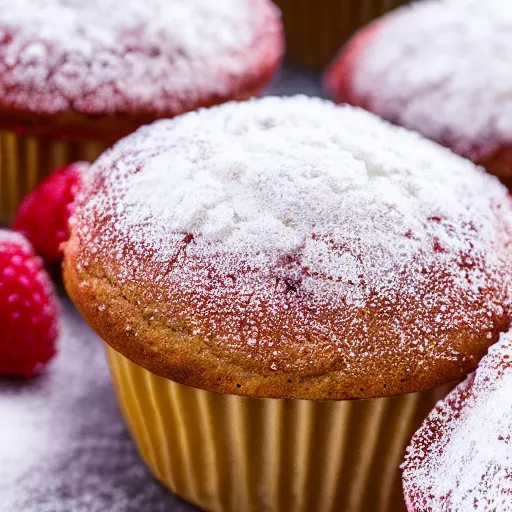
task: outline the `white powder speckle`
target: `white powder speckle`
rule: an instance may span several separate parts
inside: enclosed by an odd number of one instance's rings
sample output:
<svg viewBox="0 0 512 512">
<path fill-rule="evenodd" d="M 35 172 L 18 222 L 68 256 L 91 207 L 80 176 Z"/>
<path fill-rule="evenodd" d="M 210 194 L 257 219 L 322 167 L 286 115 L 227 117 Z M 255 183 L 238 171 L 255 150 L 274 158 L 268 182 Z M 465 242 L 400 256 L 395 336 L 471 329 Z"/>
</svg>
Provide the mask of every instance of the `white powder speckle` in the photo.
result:
<svg viewBox="0 0 512 512">
<path fill-rule="evenodd" d="M 477 160 L 492 152 L 500 145 L 512 143 L 512 105 L 510 56 L 512 52 L 512 3 L 508 0 L 425 0 L 399 9 L 382 19 L 375 36 L 361 54 L 355 69 L 354 85 L 357 95 L 364 100 L 369 109 L 383 117 L 415 130 L 452 148 L 459 153 Z"/>
<path fill-rule="evenodd" d="M 497 180 L 465 160 L 415 134 L 393 126 L 364 111 L 316 99 L 294 98 L 269 98 L 202 110 L 143 128 L 100 157 L 88 173 L 73 222 L 80 245 L 77 264 L 98 270 L 119 287 L 145 282 L 141 308 L 163 305 L 155 320 L 172 325 L 174 318 L 222 346 L 247 354 L 269 366 L 267 349 L 277 350 L 279 367 L 309 370 L 309 361 L 333 366 L 332 352 L 341 347 L 340 363 L 371 376 L 372 366 L 385 356 L 389 366 L 408 361 L 415 372 L 421 359 L 426 372 L 439 359 L 457 364 L 465 356 L 454 345 L 454 332 L 470 332 L 476 343 L 489 343 L 508 322 L 511 280 L 512 214 L 507 191 Z"/>
<path fill-rule="evenodd" d="M 33 252 L 33 249 L 27 239 L 22 235 L 14 231 L 9 230 L 5 229 L 0 229 L 0 243 L 5 243 L 7 244 L 12 243 L 22 247 L 25 252 Z M 18 256 L 14 256 L 12 260 L 15 261 L 19 260 Z"/>
<path fill-rule="evenodd" d="M 484 512 L 512 510 L 512 362 L 512 334 L 502 334 L 500 341 L 490 349 L 489 353 L 481 362 L 475 373 L 438 404 L 413 439 L 402 467 L 405 492 L 413 511 L 434 510 L 438 512 L 467 512 L 471 510 Z"/>
<path fill-rule="evenodd" d="M 192 511 L 193 507 L 183 504 L 155 481 L 140 458 L 119 414 L 101 342 L 84 323 L 69 302 L 65 300 L 62 304 L 63 313 L 59 352 L 41 376 L 29 381 L 0 379 L 0 509 L 5 512 L 137 512 Z"/>
<path fill-rule="evenodd" d="M 0 95 L 3 104 L 40 113 L 53 114 L 71 109 L 84 114 L 101 114 L 135 112 L 181 112 L 189 104 L 196 105 L 211 98 L 235 95 L 244 82 L 258 72 L 264 52 L 262 43 L 268 45 L 268 56 L 271 60 L 280 53 L 277 12 L 268 0 L 87 0 L 3 0 L 0 12 Z"/>
</svg>

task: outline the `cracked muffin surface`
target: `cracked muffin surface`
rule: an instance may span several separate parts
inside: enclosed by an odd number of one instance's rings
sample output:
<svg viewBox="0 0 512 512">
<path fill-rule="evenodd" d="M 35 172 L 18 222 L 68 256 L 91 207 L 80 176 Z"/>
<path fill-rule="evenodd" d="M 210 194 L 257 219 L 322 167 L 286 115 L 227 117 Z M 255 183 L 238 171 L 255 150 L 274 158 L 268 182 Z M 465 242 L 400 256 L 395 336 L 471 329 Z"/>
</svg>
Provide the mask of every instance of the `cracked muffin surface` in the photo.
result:
<svg viewBox="0 0 512 512">
<path fill-rule="evenodd" d="M 424 390 L 460 377 L 472 369 L 510 323 L 512 207 L 505 187 L 474 164 L 413 133 L 391 125 L 362 110 L 298 96 L 291 98 L 269 98 L 205 109 L 141 128 L 105 153 L 87 172 L 71 225 L 71 237 L 65 249 L 65 281 L 69 294 L 92 327 L 116 350 L 144 368 L 175 381 L 213 391 L 261 397 L 336 399 L 377 397 Z"/>
</svg>

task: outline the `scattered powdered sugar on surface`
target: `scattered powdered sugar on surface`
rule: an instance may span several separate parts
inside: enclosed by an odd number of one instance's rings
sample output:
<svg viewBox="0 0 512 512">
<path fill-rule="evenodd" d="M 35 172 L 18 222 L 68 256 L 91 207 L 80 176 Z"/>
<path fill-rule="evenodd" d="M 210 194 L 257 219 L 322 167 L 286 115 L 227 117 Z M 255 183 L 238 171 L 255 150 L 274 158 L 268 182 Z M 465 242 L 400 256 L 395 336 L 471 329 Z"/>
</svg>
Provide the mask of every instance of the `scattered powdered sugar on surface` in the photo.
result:
<svg viewBox="0 0 512 512">
<path fill-rule="evenodd" d="M 101 342 L 92 333 L 69 303 L 63 303 L 63 322 L 59 344 L 59 353 L 41 376 L 29 381 L 0 379 L 0 509 L 4 512 L 137 512 L 143 511 L 160 512 L 190 512 L 193 508 L 185 505 L 153 480 L 137 453 L 118 412 Z"/>
<path fill-rule="evenodd" d="M 447 398 L 440 402 L 413 439 L 402 467 L 405 494 L 410 503 L 410 511 L 467 512 L 471 510 L 483 512 L 512 510 L 512 336 L 509 332 L 502 335 L 499 342 L 490 349 L 489 353 L 481 362 L 476 372 L 450 394 Z"/>
<path fill-rule="evenodd" d="M 15 244 L 18 246 L 22 247 L 25 252 L 30 253 L 34 251 L 31 245 L 27 239 L 21 234 L 11 230 L 5 229 L 0 229 L 0 244 L 9 243 Z"/>
<path fill-rule="evenodd" d="M 466 357 L 450 345 L 454 333 L 464 330 L 480 338 L 497 339 L 496 329 L 509 317 L 511 214 L 508 193 L 500 183 L 465 160 L 415 134 L 393 126 L 360 109 L 335 106 L 328 101 L 299 97 L 270 98 L 206 109 L 143 128 L 108 151 L 90 168 L 73 223 L 80 241 L 79 270 L 97 269 L 119 286 L 146 282 L 139 304 L 142 310 L 157 302 L 163 306 L 151 317 L 170 322 L 177 316 L 196 334 L 205 335 L 254 359 L 267 357 L 258 347 L 271 347 L 274 358 L 266 361 L 271 369 L 322 364 L 323 358 L 333 363 L 332 347 L 337 347 L 344 364 L 387 356 L 389 364 L 409 351 L 426 352 L 424 360 L 439 358 L 456 360 Z M 282 359 L 280 349 L 292 345 L 299 351 L 292 361 Z M 377 332 L 378 340 L 365 335 L 370 328 Z M 419 361 L 410 360 L 416 370 Z"/>
<path fill-rule="evenodd" d="M 196 104 L 213 95 L 228 95 L 250 74 L 255 71 L 262 56 L 261 42 L 266 40 L 270 44 L 274 38 L 276 13 L 268 0 L 3 0 L 0 12 L 0 93 L 3 105 L 51 114 L 73 109 L 84 114 L 97 114 L 147 111 L 182 112 L 184 105 Z"/>
<path fill-rule="evenodd" d="M 62 322 L 57 355 L 40 377 L 30 381 L 0 380 L 0 511 L 10 512 L 190 512 L 196 509 L 173 496 L 152 478 L 139 456 L 119 414 L 106 363 L 102 344 L 65 298 L 62 302 Z M 286 71 L 285 79 L 293 82 L 301 80 L 302 75 Z M 0 230 L 0 239 L 7 237 L 23 240 L 21 236 L 11 232 Z M 318 80 L 313 81 L 312 90 L 318 93 Z M 280 79 L 274 86 L 280 89 L 284 87 Z"/>
<path fill-rule="evenodd" d="M 502 144 L 512 144 L 512 69 L 510 65 L 512 50 L 512 3 L 508 0 L 425 0 L 402 8 L 383 18 L 378 30 L 359 58 L 354 77 L 355 90 L 369 109 L 383 117 L 420 132 L 453 148 L 456 152 L 476 159 L 486 156 Z"/>
</svg>

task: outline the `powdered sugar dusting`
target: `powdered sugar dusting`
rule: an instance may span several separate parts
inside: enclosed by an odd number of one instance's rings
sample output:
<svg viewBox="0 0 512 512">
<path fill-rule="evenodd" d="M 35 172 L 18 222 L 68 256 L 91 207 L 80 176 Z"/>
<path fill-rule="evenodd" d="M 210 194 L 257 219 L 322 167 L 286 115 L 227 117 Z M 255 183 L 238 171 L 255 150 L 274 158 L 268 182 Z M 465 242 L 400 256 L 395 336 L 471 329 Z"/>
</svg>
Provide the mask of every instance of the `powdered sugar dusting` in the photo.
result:
<svg viewBox="0 0 512 512">
<path fill-rule="evenodd" d="M 155 123 L 120 142 L 92 166 L 73 221 L 80 244 L 78 267 L 85 286 L 90 272 L 108 276 L 109 281 L 122 288 L 133 283 L 148 283 L 139 307 L 162 306 L 151 318 L 169 324 L 177 317 L 196 335 L 206 336 L 215 346 L 232 349 L 275 370 L 298 368 L 305 373 L 319 368 L 360 370 L 384 379 L 377 369 L 379 355 L 386 356 L 387 368 L 406 362 L 404 372 L 419 373 L 437 360 L 461 362 L 475 355 L 460 350 L 470 335 L 478 346 L 492 342 L 509 317 L 511 212 L 506 189 L 469 162 L 412 133 L 390 126 L 367 112 L 316 99 L 272 98 L 230 104 Z"/>
<path fill-rule="evenodd" d="M 24 252 L 28 253 L 32 253 L 33 249 L 28 241 L 24 236 L 19 233 L 15 231 L 4 229 L 0 229 L 0 244 L 11 243 L 23 248 Z"/>
<path fill-rule="evenodd" d="M 0 94 L 4 105 L 49 114 L 58 113 L 70 109 L 87 114 L 102 114 L 132 112 L 181 112 L 187 104 L 199 104 L 208 97 L 235 94 L 242 81 L 256 71 L 264 50 L 258 46 L 263 40 L 279 54 L 280 39 L 277 34 L 277 12 L 268 0 L 107 0 L 3 0 L 0 16 Z"/>
<path fill-rule="evenodd" d="M 54 285 L 44 268 L 44 262 L 35 252 L 34 248 L 26 237 L 15 231 L 4 229 L 0 229 L 0 256 L 4 251 L 8 256 L 10 261 L 4 261 L 4 267 L 2 270 L 7 278 L 12 278 L 13 273 L 19 272 L 19 265 L 37 269 L 37 272 L 32 275 L 32 278 L 36 280 L 42 291 L 49 297 L 53 297 L 54 291 Z M 26 255 L 31 257 L 30 261 L 21 262 L 19 255 L 20 250 Z M 48 306 L 48 311 L 44 314 L 53 314 L 53 306 Z M 0 277 L 0 288 L 4 285 L 2 281 L 3 277 Z M 51 302 L 53 305 L 53 298 Z"/>
<path fill-rule="evenodd" d="M 484 157 L 502 144 L 512 144 L 512 105 L 510 56 L 512 52 L 512 4 L 507 0 L 491 0 L 483 2 L 478 0 L 427 0 L 404 7 L 384 18 L 367 48 L 363 51 L 356 67 L 354 82 L 357 93 L 365 102 L 370 110 L 385 118 L 412 129 L 449 146 L 459 153 L 477 159 Z"/>
<path fill-rule="evenodd" d="M 452 512 L 466 512 L 470 510 L 485 512 L 512 510 L 512 504 L 512 353 L 512 336 L 509 332 L 502 335 L 498 344 L 491 348 L 488 355 L 482 360 L 475 374 L 470 377 L 437 406 L 414 437 L 403 465 L 404 489 L 412 511 L 430 510 Z"/>
<path fill-rule="evenodd" d="M 40 377 L 27 381 L 0 379 L 0 492 L 2 512 L 136 512 L 144 511 L 159 512 L 185 512 L 194 509 L 183 504 L 155 481 L 140 458 L 118 412 L 102 344 L 90 331 L 70 304 L 64 300 L 59 354 Z"/>
</svg>

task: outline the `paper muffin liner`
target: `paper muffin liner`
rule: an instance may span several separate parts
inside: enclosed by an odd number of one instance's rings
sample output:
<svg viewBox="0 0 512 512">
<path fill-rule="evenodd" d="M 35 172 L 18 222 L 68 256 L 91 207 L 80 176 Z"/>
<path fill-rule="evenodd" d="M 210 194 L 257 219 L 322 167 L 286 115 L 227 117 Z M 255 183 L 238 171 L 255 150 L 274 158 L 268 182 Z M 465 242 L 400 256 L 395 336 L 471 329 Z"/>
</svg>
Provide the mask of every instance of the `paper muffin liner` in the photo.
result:
<svg viewBox="0 0 512 512">
<path fill-rule="evenodd" d="M 155 375 L 130 361 L 107 345 L 107 354 L 122 414 L 144 460 L 156 478 L 177 495 L 201 508 L 210 512 L 230 511 L 235 512 L 396 512 L 405 509 L 400 483 L 399 466 L 410 438 L 437 401 L 446 395 L 453 385 L 447 385 L 434 390 L 395 397 L 353 401 L 322 401 L 279 399 L 261 399 L 214 393 L 185 386 Z"/>
<path fill-rule="evenodd" d="M 60 166 L 80 160 L 89 161 L 95 160 L 107 147 L 106 142 L 86 140 L 80 141 L 27 136 L 19 135 L 11 131 L 0 131 L 0 224 L 8 225 L 12 222 L 18 207 L 23 198 L 35 188 L 43 179 Z"/>
<path fill-rule="evenodd" d="M 286 58 L 289 63 L 317 70 L 324 68 L 333 58 L 345 41 L 358 29 L 364 26 L 374 19 L 399 6 L 410 2 L 405 0 L 273 0 L 281 8 L 285 27 L 287 53 Z"/>
</svg>

